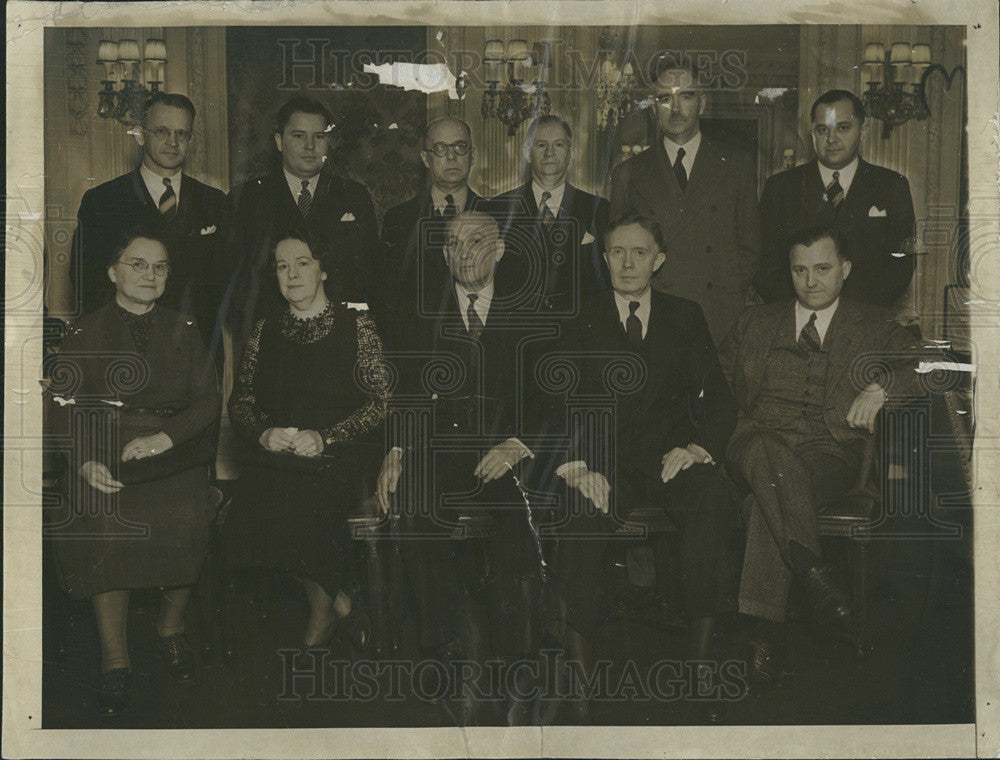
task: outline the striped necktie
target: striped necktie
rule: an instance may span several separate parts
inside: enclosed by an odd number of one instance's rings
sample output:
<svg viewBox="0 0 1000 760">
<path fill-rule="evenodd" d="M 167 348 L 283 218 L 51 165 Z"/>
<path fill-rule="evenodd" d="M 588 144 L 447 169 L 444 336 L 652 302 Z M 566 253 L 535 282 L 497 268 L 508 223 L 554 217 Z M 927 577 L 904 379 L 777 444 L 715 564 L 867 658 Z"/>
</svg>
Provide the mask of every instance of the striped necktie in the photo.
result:
<svg viewBox="0 0 1000 760">
<path fill-rule="evenodd" d="M 629 304 L 629 315 L 625 321 L 627 339 L 630 347 L 633 349 L 640 349 L 642 342 L 642 323 L 636 312 L 640 306 L 640 302 L 632 300 Z"/>
<path fill-rule="evenodd" d="M 158 204 L 158 208 L 162 218 L 169 219 L 173 217 L 177 208 L 177 195 L 172 187 L 170 178 L 163 178 L 163 182 L 165 189 L 160 198 Z"/>
<path fill-rule="evenodd" d="M 308 180 L 302 180 L 302 188 L 297 199 L 297 206 L 303 218 L 308 218 L 312 203 L 312 196 L 308 188 L 309 182 Z"/>
<path fill-rule="evenodd" d="M 844 198 L 844 192 L 842 187 L 839 182 L 839 171 L 832 172 L 832 182 L 826 187 L 825 194 L 825 198 L 832 208 L 836 209 Z"/>
<path fill-rule="evenodd" d="M 815 311 L 812 313 L 808 322 L 802 329 L 798 338 L 797 343 L 800 349 L 808 353 L 820 352 L 821 348 L 821 341 L 816 324 L 817 317 Z"/>
<path fill-rule="evenodd" d="M 467 309 L 467 313 L 468 329 L 473 339 L 478 340 L 484 328 L 484 324 L 474 306 L 476 301 L 479 297 L 477 293 L 468 293 L 467 296 L 469 303 Z"/>
<path fill-rule="evenodd" d="M 546 230 L 550 230 L 556 219 L 556 218 L 548 204 L 548 200 L 552 197 L 550 191 L 543 191 L 541 198 L 541 208 L 540 219 L 542 224 Z"/>
</svg>

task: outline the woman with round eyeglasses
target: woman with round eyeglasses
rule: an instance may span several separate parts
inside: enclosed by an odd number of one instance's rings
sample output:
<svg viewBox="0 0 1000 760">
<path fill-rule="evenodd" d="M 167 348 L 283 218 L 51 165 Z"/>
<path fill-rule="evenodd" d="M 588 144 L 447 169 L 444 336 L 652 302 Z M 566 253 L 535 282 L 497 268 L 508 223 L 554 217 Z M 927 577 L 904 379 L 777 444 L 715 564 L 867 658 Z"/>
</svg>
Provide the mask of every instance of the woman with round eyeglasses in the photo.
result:
<svg viewBox="0 0 1000 760">
<path fill-rule="evenodd" d="M 225 565 L 232 569 L 260 567 L 290 574 L 301 583 L 310 608 L 309 618 L 300 643 L 307 647 L 324 646 L 338 629 L 355 648 L 365 650 L 370 638 L 369 621 L 361 608 L 346 515 L 374 490 L 363 478 L 366 466 L 382 444 L 381 427 L 388 409 L 389 379 L 374 321 L 366 311 L 354 311 L 327 296 L 329 256 L 307 237 L 289 233 L 276 241 L 270 259 L 285 306 L 257 322 L 250 336 L 229 405 L 230 421 L 246 442 L 248 463 L 237 482 L 232 511 L 221 536 Z"/>
<path fill-rule="evenodd" d="M 194 682 L 194 658 L 185 634 L 184 609 L 203 562 L 209 539 L 210 510 L 209 465 L 214 456 L 215 428 L 221 408 L 215 372 L 193 319 L 157 305 L 171 269 L 165 242 L 147 231 L 131 231 L 118 242 L 106 271 L 116 290 L 112 301 L 77 321 L 61 345 L 57 361 L 50 366 L 51 386 L 59 413 L 56 423 L 72 440 L 64 487 L 65 502 L 49 522 L 61 584 L 72 598 L 93 600 L 101 646 L 100 714 L 112 716 L 127 710 L 131 662 L 126 641 L 126 622 L 131 589 L 158 587 L 164 590 L 157 623 L 161 653 L 171 677 L 183 686 Z"/>
</svg>

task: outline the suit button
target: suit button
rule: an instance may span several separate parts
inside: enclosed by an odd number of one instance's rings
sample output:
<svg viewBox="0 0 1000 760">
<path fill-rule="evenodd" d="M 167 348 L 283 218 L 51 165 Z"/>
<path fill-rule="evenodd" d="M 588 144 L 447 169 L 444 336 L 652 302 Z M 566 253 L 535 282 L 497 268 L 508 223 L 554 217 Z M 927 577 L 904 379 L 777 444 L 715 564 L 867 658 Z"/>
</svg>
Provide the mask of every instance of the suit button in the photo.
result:
<svg viewBox="0 0 1000 760">
<path fill-rule="evenodd" d="M 707 253 L 711 253 L 712 252 L 712 248 L 709 244 L 705 249 Z"/>
</svg>

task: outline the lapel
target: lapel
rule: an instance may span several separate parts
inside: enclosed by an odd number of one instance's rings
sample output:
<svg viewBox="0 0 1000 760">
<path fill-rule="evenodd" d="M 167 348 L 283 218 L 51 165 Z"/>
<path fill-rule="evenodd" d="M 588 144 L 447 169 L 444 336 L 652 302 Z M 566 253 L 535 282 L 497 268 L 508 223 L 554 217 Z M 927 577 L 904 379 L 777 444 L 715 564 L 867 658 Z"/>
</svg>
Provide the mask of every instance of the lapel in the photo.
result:
<svg viewBox="0 0 1000 760">
<path fill-rule="evenodd" d="M 746 381 L 747 401 L 746 408 L 750 408 L 757 396 L 762 385 L 769 353 L 780 333 L 783 328 L 788 328 L 794 333 L 794 300 L 769 314 L 762 321 L 759 335 L 751 340 L 745 341 L 748 354 L 744 360 L 747 368 L 745 374 Z"/>
<path fill-rule="evenodd" d="M 827 401 L 841 378 L 848 370 L 856 357 L 859 335 L 857 325 L 863 321 L 863 314 L 850 302 L 842 298 L 829 326 L 826 337 L 828 342 L 827 349 L 829 356 L 824 396 Z"/>
<path fill-rule="evenodd" d="M 181 179 L 182 190 L 178 199 L 177 211 L 174 217 L 169 223 L 177 232 L 186 237 L 189 233 L 188 226 L 188 219 L 193 209 L 197 206 L 196 199 L 193 198 L 194 192 L 194 180 L 186 174 L 182 174 L 182 181 Z"/>
<path fill-rule="evenodd" d="M 644 182 L 639 184 L 645 191 L 645 198 L 639 199 L 646 203 L 658 205 L 658 217 L 672 221 L 676 220 L 678 208 L 682 199 L 679 185 L 673 173 L 673 169 L 663 144 L 662 136 L 658 136 L 653 145 L 645 152 L 650 154 L 647 165 L 649 173 Z"/>
<path fill-rule="evenodd" d="M 293 218 L 301 221 L 302 218 L 283 171 L 280 167 L 271 177 L 269 192 L 264 194 L 261 199 L 265 208 L 263 210 L 264 214 L 270 212 L 270 216 L 285 221 Z"/>
<path fill-rule="evenodd" d="M 137 167 L 130 175 L 130 182 L 134 198 L 141 206 L 147 207 L 153 210 L 158 214 L 159 212 L 157 200 L 154 200 L 151 196 L 140 172 L 140 168 Z"/>
<path fill-rule="evenodd" d="M 693 207 L 698 203 L 701 196 L 707 193 L 716 192 L 720 184 L 719 180 L 716 176 L 725 165 L 721 160 L 721 154 L 715 142 L 702 132 L 701 143 L 697 152 L 685 192 L 681 195 L 679 185 L 671 167 L 669 180 L 677 190 L 681 203 L 685 207 Z"/>
<path fill-rule="evenodd" d="M 842 202 L 838 211 L 838 227 L 844 228 L 846 227 L 855 228 L 856 220 L 867 215 L 870 194 L 867 192 L 872 180 L 871 177 L 870 164 L 859 158 L 859 163 L 849 191 Z"/>
<path fill-rule="evenodd" d="M 331 195 L 331 176 L 322 171 L 318 176 L 317 185 L 313 200 L 313 205 L 317 206 L 322 203 L 326 196 Z"/>
<path fill-rule="evenodd" d="M 827 210 L 827 205 L 824 199 L 825 187 L 818 166 L 818 160 L 814 160 L 804 167 L 803 182 L 800 199 L 802 210 L 801 218 L 815 220 L 821 217 Z"/>
<path fill-rule="evenodd" d="M 475 210 L 474 209 L 481 199 L 479 195 L 474 192 L 471 188 L 467 186 L 466 199 L 463 207 L 463 211 Z"/>
</svg>

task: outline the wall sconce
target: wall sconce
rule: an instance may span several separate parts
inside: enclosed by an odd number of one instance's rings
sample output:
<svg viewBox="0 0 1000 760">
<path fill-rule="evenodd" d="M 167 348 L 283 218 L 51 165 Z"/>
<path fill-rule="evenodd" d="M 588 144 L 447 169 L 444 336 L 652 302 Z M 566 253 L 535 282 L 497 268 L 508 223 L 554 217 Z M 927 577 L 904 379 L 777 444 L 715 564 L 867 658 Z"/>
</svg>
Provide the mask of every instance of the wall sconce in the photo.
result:
<svg viewBox="0 0 1000 760">
<path fill-rule="evenodd" d="M 102 118 L 113 118 L 129 126 L 136 124 L 141 118 L 143 107 L 147 99 L 159 91 L 164 79 L 167 60 L 166 45 L 164 39 L 147 39 L 141 59 L 138 42 L 133 39 L 123 39 L 117 42 L 110 40 L 100 40 L 97 63 L 105 66 L 105 78 L 101 83 L 104 87 L 99 93 L 98 115 Z M 115 89 L 115 84 L 120 84 L 120 89 Z"/>
<path fill-rule="evenodd" d="M 926 99 L 926 83 L 931 73 L 938 70 L 950 81 L 956 71 L 965 69 L 959 65 L 949 73 L 942 65 L 931 62 L 930 45 L 921 43 L 912 46 L 907 42 L 897 42 L 888 47 L 880 42 L 868 42 L 865 47 L 861 69 L 862 98 L 869 115 L 882 121 L 883 125 L 882 137 L 888 140 L 894 128 L 912 119 L 925 120 L 931 115 Z"/>
<path fill-rule="evenodd" d="M 519 39 L 510 40 L 505 46 L 503 41 L 494 39 L 486 41 L 484 53 L 485 80 L 489 85 L 483 96 L 481 115 L 484 120 L 497 119 L 507 126 L 507 136 L 514 136 L 518 128 L 525 120 L 550 113 L 551 105 L 549 94 L 544 91 L 546 74 L 549 66 L 550 52 L 548 43 L 536 43 L 529 55 L 527 40 Z"/>
<path fill-rule="evenodd" d="M 632 92 L 636 79 L 631 62 L 621 67 L 617 66 L 609 54 L 601 63 L 597 91 L 597 122 L 600 129 L 614 129 L 616 125 L 631 113 L 635 107 Z"/>
</svg>

